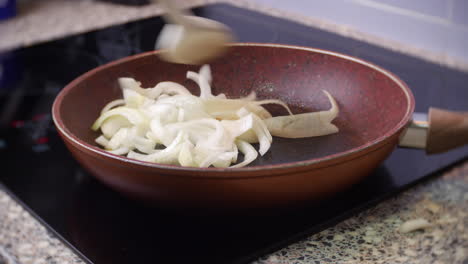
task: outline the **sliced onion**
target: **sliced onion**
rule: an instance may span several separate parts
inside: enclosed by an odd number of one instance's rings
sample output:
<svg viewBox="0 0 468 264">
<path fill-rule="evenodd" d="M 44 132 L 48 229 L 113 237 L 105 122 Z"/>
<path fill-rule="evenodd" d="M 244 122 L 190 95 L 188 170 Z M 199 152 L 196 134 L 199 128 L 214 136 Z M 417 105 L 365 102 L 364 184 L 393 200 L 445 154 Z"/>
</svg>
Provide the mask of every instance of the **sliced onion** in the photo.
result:
<svg viewBox="0 0 468 264">
<path fill-rule="evenodd" d="M 231 168 L 236 168 L 243 167 L 249 164 L 255 160 L 258 156 L 258 154 L 254 147 L 250 144 L 242 140 L 236 140 L 236 144 L 240 152 L 242 152 L 244 156 L 244 160 L 240 163 L 231 166 Z"/>
<path fill-rule="evenodd" d="M 271 134 L 275 136 L 287 138 L 299 138 L 319 136 L 327 135 L 339 132 L 337 127 L 330 122 L 338 116 L 339 109 L 337 104 L 333 97 L 326 91 L 323 91 L 330 101 L 331 107 L 328 111 L 324 111 L 299 114 L 287 116 L 280 116 L 274 117 L 264 120 L 267 127 Z"/>
<path fill-rule="evenodd" d="M 107 148 L 107 146 L 109 142 L 109 141 L 104 135 L 100 135 L 99 137 L 95 139 L 95 142 L 105 148 Z"/>
<path fill-rule="evenodd" d="M 200 97 L 194 96 L 182 85 L 169 81 L 161 82 L 152 88 L 142 88 L 141 83 L 131 78 L 119 78 L 118 82 L 122 88 L 123 98 L 112 101 L 103 108 L 100 116 L 92 126 L 93 130 L 101 130 L 102 134 L 94 141 L 112 154 L 125 155 L 129 158 L 150 162 L 198 167 L 238 168 L 248 165 L 260 155 L 264 155 L 270 148 L 273 140 L 272 135 L 291 138 L 316 136 L 334 133 L 339 130 L 330 122 L 338 115 L 338 106 L 330 94 L 324 91 L 331 103 L 331 110 L 293 115 L 288 106 L 281 101 L 274 99 L 255 101 L 256 97 L 254 92 L 241 99 L 227 99 L 224 94 L 213 95 L 211 89 L 212 77 L 210 67 L 206 64 L 197 72 L 187 72 L 187 78 L 197 83 L 200 89 Z M 287 110 L 290 115 L 274 117 L 262 106 L 266 104 L 279 104 Z M 239 152 L 243 153 L 244 159 L 236 164 Z M 255 150 L 251 143 L 259 143 L 259 151 Z"/>
<path fill-rule="evenodd" d="M 210 66 L 206 64 L 201 67 L 199 71 L 199 75 L 203 78 L 210 84 L 211 84 L 212 80 L 212 76 Z"/>
<path fill-rule="evenodd" d="M 138 110 L 126 107 L 117 107 L 106 112 L 99 117 L 92 126 L 91 129 L 96 131 L 97 130 L 101 127 L 104 121 L 113 116 L 121 116 L 125 118 L 133 125 L 141 125 L 147 122 L 147 121 L 144 115 L 139 111 Z"/>
<path fill-rule="evenodd" d="M 107 145 L 107 149 L 111 150 L 115 150 L 121 147 L 126 147 L 127 144 L 125 144 L 127 139 L 129 128 L 120 128 L 109 141 Z"/>
<path fill-rule="evenodd" d="M 120 147 L 120 148 L 113 150 L 108 150 L 108 152 L 116 155 L 124 155 L 126 154 L 130 151 L 128 147 Z"/>
<path fill-rule="evenodd" d="M 118 79 L 118 82 L 122 90 L 128 89 L 133 90 L 143 95 L 147 95 L 145 94 L 149 91 L 148 90 L 141 87 L 141 83 L 137 81 L 132 78 L 124 77 Z"/>
<path fill-rule="evenodd" d="M 126 118 L 122 116 L 117 115 L 115 116 L 109 117 L 108 119 L 103 122 L 101 126 L 101 130 L 103 134 L 106 138 L 110 138 L 121 128 L 127 127 L 131 127 L 132 125 Z"/>
<path fill-rule="evenodd" d="M 194 145 L 189 141 L 185 141 L 182 145 L 179 153 L 178 160 L 178 161 L 181 166 L 192 167 L 196 167 L 195 161 L 194 161 L 193 157 L 193 153 Z"/>
<path fill-rule="evenodd" d="M 115 107 L 120 106 L 125 104 L 125 100 L 123 99 L 118 99 L 113 101 L 112 101 L 104 106 L 102 110 L 101 109 L 101 114 L 105 113 L 106 112 Z"/>
<path fill-rule="evenodd" d="M 165 81 L 166 82 L 161 82 L 159 83 L 153 88 L 148 89 L 147 96 L 152 99 L 154 99 L 158 97 L 163 94 L 166 95 L 191 95 L 191 93 L 183 86 L 177 83 L 173 82 Z"/>
<path fill-rule="evenodd" d="M 283 107 L 287 110 L 290 115 L 293 115 L 292 111 L 290 109 L 285 103 L 279 100 L 275 99 L 269 99 L 267 100 L 263 100 L 255 102 L 253 102 L 251 103 L 256 105 L 273 104 L 277 104 Z"/>
<path fill-rule="evenodd" d="M 196 82 L 199 85 L 200 89 L 200 98 L 206 99 L 204 98 L 209 98 L 213 97 L 212 93 L 211 92 L 211 87 L 208 81 L 205 77 L 197 73 L 189 71 L 188 73 L 187 71 L 187 78 L 192 80 Z"/>
<path fill-rule="evenodd" d="M 169 164 L 178 164 L 178 158 L 181 147 L 181 143 L 183 143 L 184 133 L 180 132 L 171 144 L 164 149 L 148 155 L 138 153 L 131 151 L 128 153 L 128 157 L 131 158 L 143 161 L 158 163 Z"/>
</svg>

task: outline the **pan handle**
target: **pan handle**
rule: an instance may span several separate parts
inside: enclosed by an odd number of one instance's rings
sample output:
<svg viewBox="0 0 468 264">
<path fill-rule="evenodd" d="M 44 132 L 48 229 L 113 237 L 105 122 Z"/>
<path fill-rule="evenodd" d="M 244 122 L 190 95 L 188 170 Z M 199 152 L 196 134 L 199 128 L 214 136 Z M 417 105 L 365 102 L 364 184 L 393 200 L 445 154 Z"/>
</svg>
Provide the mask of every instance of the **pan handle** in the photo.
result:
<svg viewBox="0 0 468 264">
<path fill-rule="evenodd" d="M 400 146 L 416 148 L 424 148 L 428 154 L 432 154 L 441 153 L 468 144 L 468 113 L 456 112 L 446 110 L 437 108 L 429 108 L 429 115 L 417 113 L 415 113 L 412 121 L 400 139 Z"/>
</svg>

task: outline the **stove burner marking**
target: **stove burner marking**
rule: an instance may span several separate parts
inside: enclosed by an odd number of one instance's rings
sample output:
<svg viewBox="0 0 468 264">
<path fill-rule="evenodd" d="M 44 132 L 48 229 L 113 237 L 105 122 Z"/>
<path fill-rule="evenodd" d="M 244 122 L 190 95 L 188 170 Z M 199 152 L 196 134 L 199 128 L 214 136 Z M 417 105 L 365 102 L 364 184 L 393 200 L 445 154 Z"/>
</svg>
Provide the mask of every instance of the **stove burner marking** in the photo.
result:
<svg viewBox="0 0 468 264">
<path fill-rule="evenodd" d="M 40 137 L 36 139 L 35 143 L 38 144 L 45 144 L 49 142 L 49 138 L 47 137 Z"/>
<path fill-rule="evenodd" d="M 45 144 L 37 144 L 32 146 L 32 150 L 37 153 L 40 153 L 45 152 L 49 150 L 50 150 L 50 149 L 49 145 Z"/>
<path fill-rule="evenodd" d="M 14 128 L 20 128 L 24 126 L 25 124 L 26 123 L 22 120 L 16 120 L 11 122 L 11 126 Z"/>
</svg>

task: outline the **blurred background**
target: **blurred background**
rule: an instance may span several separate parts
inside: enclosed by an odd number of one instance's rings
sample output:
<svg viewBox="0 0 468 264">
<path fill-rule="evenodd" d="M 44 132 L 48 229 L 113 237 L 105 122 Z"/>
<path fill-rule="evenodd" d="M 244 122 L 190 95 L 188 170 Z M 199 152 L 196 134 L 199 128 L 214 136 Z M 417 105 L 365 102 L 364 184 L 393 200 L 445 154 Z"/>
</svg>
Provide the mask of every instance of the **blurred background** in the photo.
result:
<svg viewBox="0 0 468 264">
<path fill-rule="evenodd" d="M 251 2 L 260 6 L 285 12 L 291 16 L 297 15 L 314 19 L 342 27 L 342 30 L 364 33 L 389 41 L 408 45 L 423 52 L 427 51 L 434 52 L 441 56 L 451 57 L 468 65 L 468 0 L 326 0 L 242 0 L 241 2 Z M 145 8 L 145 3 L 149 9 L 158 1 L 154 0 L 16 0 L 18 7 L 18 13 L 20 17 L 35 11 L 42 10 L 38 8 L 28 8 L 28 6 L 49 5 L 78 5 L 77 2 L 114 2 L 131 10 L 131 5 L 137 5 L 141 8 Z M 15 0 L 0 0 L 0 17 L 4 19 L 15 14 L 14 4 Z M 0 22 L 0 30 L 6 31 L 12 22 Z M 173 0 L 183 3 L 195 2 L 200 3 L 210 1 Z M 22 18 L 14 18 L 18 21 Z"/>
<path fill-rule="evenodd" d="M 439 53 L 444 53 L 468 62 L 468 0 L 330 0 L 326 1 L 314 0 L 253 0 L 275 8 L 321 19 L 338 24 L 352 27 L 362 32 L 367 33 L 386 39 L 392 40 Z"/>
</svg>

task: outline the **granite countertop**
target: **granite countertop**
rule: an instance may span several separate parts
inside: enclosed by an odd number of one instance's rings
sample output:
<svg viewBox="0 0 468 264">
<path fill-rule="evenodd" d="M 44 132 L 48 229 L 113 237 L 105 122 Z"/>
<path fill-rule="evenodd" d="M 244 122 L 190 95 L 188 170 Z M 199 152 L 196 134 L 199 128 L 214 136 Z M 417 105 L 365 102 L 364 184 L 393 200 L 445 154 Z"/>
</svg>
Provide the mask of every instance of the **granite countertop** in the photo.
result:
<svg viewBox="0 0 468 264">
<path fill-rule="evenodd" d="M 323 231 L 256 261 L 255 264 L 328 263 L 464 263 L 468 260 L 468 161 L 445 173 L 424 182 L 399 195 Z M 156 4 L 144 7 L 127 7 L 85 0 L 74 1 L 64 0 L 45 0 L 41 1 L 28 1 L 28 6 L 20 6 L 19 16 L 9 21 L 0 22 L 0 51 L 33 44 L 111 25 L 158 15 L 161 11 Z M 0 188 L 0 263 L 40 264 L 45 263 L 77 264 L 84 262 L 52 234 L 4 190 Z M 369 36 L 349 28 L 260 6 L 243 0 L 237 1 L 224 1 L 234 5 L 259 11 L 275 16 L 282 16 L 309 25 L 376 44 L 457 69 L 468 70 L 467 65 L 440 54 L 433 54 L 397 43 L 393 43 Z M 403 233 L 398 230 L 405 221 L 421 218 L 426 219 L 430 225 L 425 229 L 407 233 Z M 208 0 L 180 0 L 182 5 L 189 7 L 220 1 Z"/>
</svg>

